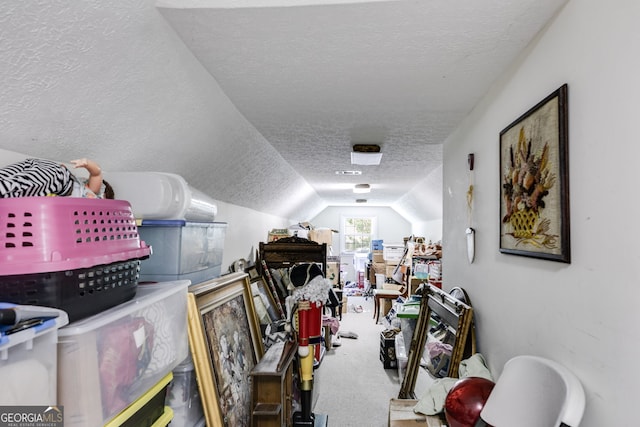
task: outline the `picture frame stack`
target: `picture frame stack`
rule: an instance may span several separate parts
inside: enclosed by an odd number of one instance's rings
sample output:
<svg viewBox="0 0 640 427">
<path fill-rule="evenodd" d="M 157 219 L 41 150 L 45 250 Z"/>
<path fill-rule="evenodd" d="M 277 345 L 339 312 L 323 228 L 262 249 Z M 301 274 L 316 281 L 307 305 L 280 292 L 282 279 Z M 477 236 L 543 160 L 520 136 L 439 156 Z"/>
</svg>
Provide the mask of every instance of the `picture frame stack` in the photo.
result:
<svg viewBox="0 0 640 427">
<path fill-rule="evenodd" d="M 188 300 L 188 335 L 207 426 L 221 426 L 250 425 L 252 415 L 250 373 L 259 362 L 264 354 L 264 347 L 248 274 L 244 272 L 237 272 L 189 287 Z"/>
</svg>

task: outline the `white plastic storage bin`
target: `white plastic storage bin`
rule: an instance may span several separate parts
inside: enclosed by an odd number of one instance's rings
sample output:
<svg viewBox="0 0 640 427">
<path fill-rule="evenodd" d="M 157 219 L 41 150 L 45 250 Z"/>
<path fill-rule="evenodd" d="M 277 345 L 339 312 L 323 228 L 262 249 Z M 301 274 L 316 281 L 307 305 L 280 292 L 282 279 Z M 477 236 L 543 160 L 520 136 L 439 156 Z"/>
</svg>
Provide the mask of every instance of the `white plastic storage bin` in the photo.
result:
<svg viewBox="0 0 640 427">
<path fill-rule="evenodd" d="M 16 332 L 9 332 L 10 326 L 3 326 L 0 330 L 0 376 L 2 383 L 0 390 L 0 406 L 31 405 L 56 406 L 58 401 L 56 392 L 57 378 L 57 361 L 56 346 L 59 328 L 68 323 L 68 317 L 65 311 L 51 308 L 46 309 L 56 313 L 58 317 L 39 321 L 35 325 Z M 20 307 L 13 304 L 1 303 L 0 308 L 10 310 L 14 307 Z"/>
<path fill-rule="evenodd" d="M 130 301 L 78 322 L 72 323 L 59 331 L 58 356 L 58 404 L 64 405 L 65 426 L 102 426 L 145 393 L 176 367 L 188 355 L 187 326 L 187 291 L 190 281 L 176 281 L 154 284 L 140 285 L 136 297 Z"/>
<path fill-rule="evenodd" d="M 217 213 L 217 206 L 212 198 L 193 188 L 180 175 L 160 172 L 105 172 L 105 178 L 113 188 L 117 199 L 128 201 L 131 205 L 136 218 L 143 219 L 179 219 L 193 221 L 208 221 L 213 222 Z"/>
<path fill-rule="evenodd" d="M 173 411 L 174 415 L 173 422 L 176 426 L 187 427 L 195 427 L 204 415 L 199 392 L 194 365 L 190 355 L 173 370 L 173 379 L 168 389 L 166 402 Z"/>
<path fill-rule="evenodd" d="M 177 220 L 143 220 L 138 229 L 141 238 L 153 247 L 153 253 L 149 258 L 141 262 L 140 271 L 140 281 L 156 281 L 189 280 L 194 284 L 209 280 L 220 275 L 227 224 L 218 222 L 189 222 Z"/>
<path fill-rule="evenodd" d="M 393 263 L 397 264 L 402 258 L 404 254 L 405 249 L 403 244 L 389 244 L 383 243 L 383 258 L 386 263 Z"/>
<path fill-rule="evenodd" d="M 398 373 L 399 378 L 402 383 L 404 376 L 407 367 L 408 361 L 408 357 L 405 345 L 403 334 L 397 334 L 395 337 L 395 351 L 397 363 Z"/>
</svg>

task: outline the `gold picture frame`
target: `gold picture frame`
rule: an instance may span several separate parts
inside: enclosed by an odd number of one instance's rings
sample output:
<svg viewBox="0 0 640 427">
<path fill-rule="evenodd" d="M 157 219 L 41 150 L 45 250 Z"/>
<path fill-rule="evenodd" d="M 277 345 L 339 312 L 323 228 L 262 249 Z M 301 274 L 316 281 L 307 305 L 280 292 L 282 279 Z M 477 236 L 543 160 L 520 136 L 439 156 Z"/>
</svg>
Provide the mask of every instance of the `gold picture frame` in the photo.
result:
<svg viewBox="0 0 640 427">
<path fill-rule="evenodd" d="M 264 355 L 264 349 L 260 329 L 253 302 L 248 273 L 237 272 L 189 287 L 188 310 L 188 329 L 189 341 L 205 415 L 207 426 L 224 426 L 249 425 L 251 421 L 251 385 L 249 380 L 251 371 Z"/>
<path fill-rule="evenodd" d="M 421 364 L 426 363 L 426 370 L 432 378 L 441 378 L 448 377 L 457 378 L 459 365 L 465 355 L 469 335 L 473 321 L 473 308 L 466 303 L 447 293 L 433 285 L 429 285 L 422 297 L 418 319 L 410 344 L 407 349 L 407 365 L 398 397 L 400 399 L 416 399 L 415 387 Z M 449 351 L 437 351 L 433 354 L 429 351 L 429 342 L 438 343 L 433 347 L 440 349 L 449 348 Z"/>
<path fill-rule="evenodd" d="M 500 132 L 500 252 L 567 263 L 571 263 L 570 250 L 568 138 L 568 86 L 564 84 L 521 116 Z"/>
</svg>

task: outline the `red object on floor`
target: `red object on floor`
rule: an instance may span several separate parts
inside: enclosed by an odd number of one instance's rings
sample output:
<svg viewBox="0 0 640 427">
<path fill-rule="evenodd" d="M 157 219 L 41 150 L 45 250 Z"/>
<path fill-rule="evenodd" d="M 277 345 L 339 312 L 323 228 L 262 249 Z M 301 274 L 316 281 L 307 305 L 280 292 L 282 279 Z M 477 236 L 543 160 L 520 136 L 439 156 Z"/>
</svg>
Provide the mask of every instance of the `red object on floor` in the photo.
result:
<svg viewBox="0 0 640 427">
<path fill-rule="evenodd" d="M 495 383 L 487 379 L 479 377 L 468 377 L 460 380 L 454 385 L 447 395 L 445 402 L 445 417 L 449 427 L 474 427 L 479 418 L 481 411 L 495 385 Z"/>
<path fill-rule="evenodd" d="M 358 287 L 363 288 L 364 288 L 364 273 L 363 271 L 359 271 L 357 272 L 358 276 L 357 283 L 358 283 Z"/>
</svg>

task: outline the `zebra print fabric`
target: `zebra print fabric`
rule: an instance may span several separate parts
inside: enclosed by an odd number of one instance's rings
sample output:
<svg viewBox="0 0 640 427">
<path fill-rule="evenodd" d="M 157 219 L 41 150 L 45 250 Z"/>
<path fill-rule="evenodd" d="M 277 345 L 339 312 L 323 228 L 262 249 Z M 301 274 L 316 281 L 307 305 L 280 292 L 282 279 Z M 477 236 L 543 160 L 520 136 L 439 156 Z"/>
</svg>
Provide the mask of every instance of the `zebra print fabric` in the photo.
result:
<svg viewBox="0 0 640 427">
<path fill-rule="evenodd" d="M 71 173 L 64 165 L 48 160 L 30 158 L 23 161 L 19 162 L 0 168 L 0 198 L 42 196 L 46 196 L 51 194 L 64 196 L 71 192 L 73 184 L 73 178 Z"/>
</svg>

